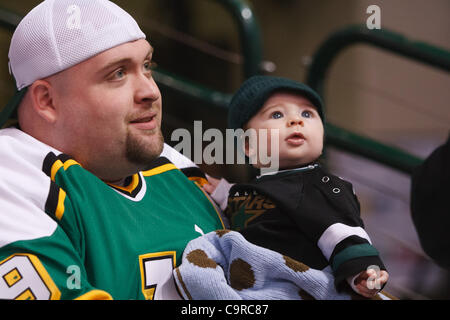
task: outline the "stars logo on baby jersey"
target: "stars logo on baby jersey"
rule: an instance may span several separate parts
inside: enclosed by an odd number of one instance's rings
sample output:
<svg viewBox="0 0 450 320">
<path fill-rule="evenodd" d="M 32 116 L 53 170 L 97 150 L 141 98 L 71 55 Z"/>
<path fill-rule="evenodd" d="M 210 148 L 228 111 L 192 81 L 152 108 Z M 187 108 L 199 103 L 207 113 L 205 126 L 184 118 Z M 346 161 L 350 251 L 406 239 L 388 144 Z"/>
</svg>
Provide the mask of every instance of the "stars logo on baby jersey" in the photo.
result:
<svg viewBox="0 0 450 320">
<path fill-rule="evenodd" d="M 238 231 L 243 228 L 247 226 L 251 221 L 255 219 L 262 214 L 264 214 L 268 209 L 272 209 L 276 207 L 274 203 L 267 197 L 259 194 L 255 190 L 254 192 L 238 191 L 234 195 L 229 197 L 228 202 L 228 206 L 226 211 L 226 215 L 231 218 L 231 223 L 234 229 Z"/>
</svg>

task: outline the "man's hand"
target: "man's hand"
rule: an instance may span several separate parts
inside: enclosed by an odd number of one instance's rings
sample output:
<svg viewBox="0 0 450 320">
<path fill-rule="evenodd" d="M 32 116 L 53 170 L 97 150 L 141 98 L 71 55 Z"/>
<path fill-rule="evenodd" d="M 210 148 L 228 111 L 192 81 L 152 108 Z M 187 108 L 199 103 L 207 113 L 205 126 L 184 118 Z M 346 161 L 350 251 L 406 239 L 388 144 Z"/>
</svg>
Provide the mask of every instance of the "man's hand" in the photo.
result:
<svg viewBox="0 0 450 320">
<path fill-rule="evenodd" d="M 385 270 L 378 271 L 374 269 L 369 269 L 362 272 L 354 279 L 352 287 L 360 294 L 365 297 L 370 298 L 379 292 L 383 285 L 388 281 L 389 275 Z"/>
</svg>

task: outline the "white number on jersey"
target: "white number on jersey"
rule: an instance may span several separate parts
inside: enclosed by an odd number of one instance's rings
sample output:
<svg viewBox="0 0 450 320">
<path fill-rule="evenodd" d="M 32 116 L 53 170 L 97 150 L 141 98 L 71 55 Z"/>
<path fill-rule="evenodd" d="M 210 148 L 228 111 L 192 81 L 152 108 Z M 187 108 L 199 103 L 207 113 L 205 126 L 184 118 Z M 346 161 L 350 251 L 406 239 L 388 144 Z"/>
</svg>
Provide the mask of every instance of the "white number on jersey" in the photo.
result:
<svg viewBox="0 0 450 320">
<path fill-rule="evenodd" d="M 172 272 L 175 266 L 176 252 L 174 251 L 167 251 L 165 252 L 161 252 L 142 255 L 139 256 L 139 260 L 141 272 L 142 287 L 142 291 L 146 299 L 151 300 L 180 300 L 181 298 L 176 288 Z"/>
<path fill-rule="evenodd" d="M 60 292 L 37 257 L 30 254 L 15 254 L 0 262 L 0 299 L 34 300 L 37 299 L 41 300 L 58 299 L 60 298 Z"/>
</svg>

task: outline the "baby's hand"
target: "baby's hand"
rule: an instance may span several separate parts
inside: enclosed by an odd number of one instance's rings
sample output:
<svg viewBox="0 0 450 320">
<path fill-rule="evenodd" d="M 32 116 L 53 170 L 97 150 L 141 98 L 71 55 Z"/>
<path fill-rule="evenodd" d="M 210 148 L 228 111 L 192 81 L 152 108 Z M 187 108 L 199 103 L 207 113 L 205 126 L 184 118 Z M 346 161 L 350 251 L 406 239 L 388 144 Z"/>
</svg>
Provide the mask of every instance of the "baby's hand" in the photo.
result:
<svg viewBox="0 0 450 320">
<path fill-rule="evenodd" d="M 379 292 L 383 285 L 387 282 L 389 275 L 385 270 L 378 271 L 374 269 L 368 269 L 363 271 L 358 275 L 354 279 L 352 287 L 360 294 L 365 297 L 370 298 Z"/>
</svg>

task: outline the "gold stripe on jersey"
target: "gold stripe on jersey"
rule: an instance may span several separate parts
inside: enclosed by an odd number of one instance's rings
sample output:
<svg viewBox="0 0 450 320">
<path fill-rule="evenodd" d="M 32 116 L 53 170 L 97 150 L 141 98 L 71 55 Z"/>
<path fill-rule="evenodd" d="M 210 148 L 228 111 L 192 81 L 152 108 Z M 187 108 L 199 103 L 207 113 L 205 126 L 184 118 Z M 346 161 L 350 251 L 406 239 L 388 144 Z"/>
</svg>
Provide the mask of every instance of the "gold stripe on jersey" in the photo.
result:
<svg viewBox="0 0 450 320">
<path fill-rule="evenodd" d="M 108 293 L 104 291 L 100 290 L 92 290 L 80 296 L 73 300 L 113 300 L 112 296 Z"/>
<path fill-rule="evenodd" d="M 176 169 L 177 171 L 178 169 L 174 164 L 170 163 L 168 163 L 152 169 L 147 171 L 142 172 L 143 176 L 147 177 L 150 176 L 156 175 L 165 172 Z"/>
<path fill-rule="evenodd" d="M 50 176 L 52 181 L 55 181 L 55 177 L 57 172 L 58 172 L 61 167 L 64 167 L 64 165 L 62 161 L 60 160 L 56 160 L 58 161 L 55 161 L 51 168 L 51 176 Z"/>
<path fill-rule="evenodd" d="M 112 184 L 109 183 L 107 184 L 117 189 L 124 191 L 128 193 L 132 193 L 137 186 L 139 185 L 140 179 L 138 174 L 134 174 L 131 178 L 132 180 L 130 184 L 125 187 L 119 186 Z"/>
<path fill-rule="evenodd" d="M 207 192 L 205 192 L 205 191 L 197 181 L 194 181 L 194 182 L 196 185 L 203 193 L 210 203 L 214 209 L 220 221 L 223 228 L 224 229 L 226 229 L 225 225 L 222 219 L 222 217 L 217 206 L 213 200 L 211 198 Z"/>
<path fill-rule="evenodd" d="M 121 186 L 118 186 L 110 183 L 106 183 L 111 187 L 115 189 L 115 190 L 128 196 L 133 198 L 137 196 L 141 190 L 143 184 L 143 180 L 140 174 L 137 173 L 133 175 L 128 177 L 125 181 L 127 181 L 131 180 L 125 187 Z"/>
<path fill-rule="evenodd" d="M 195 182 L 202 187 L 206 184 L 210 184 L 209 183 L 207 179 L 203 177 L 191 176 L 192 177 L 188 177 L 188 179 L 194 182 Z"/>
<path fill-rule="evenodd" d="M 56 206 L 55 217 L 59 220 L 61 220 L 63 216 L 65 209 L 64 203 L 66 196 L 66 192 L 62 189 L 60 188 L 59 190 L 57 208 Z"/>
<path fill-rule="evenodd" d="M 80 165 L 81 167 L 81 164 L 76 161 L 72 159 L 70 159 L 64 162 L 64 170 L 67 170 L 70 166 L 75 165 Z"/>
<path fill-rule="evenodd" d="M 64 162 L 58 159 L 52 164 L 50 172 L 51 172 L 51 176 L 50 176 L 52 181 L 55 181 L 55 177 L 57 172 L 62 168 L 66 171 L 70 166 L 74 165 L 78 165 L 82 166 L 79 163 L 72 159 L 70 159 Z"/>
<path fill-rule="evenodd" d="M 223 228 L 225 228 L 224 223 L 217 207 L 214 202 L 210 197 L 204 190 L 202 186 L 209 183 L 207 179 L 199 176 L 191 176 L 187 178 L 194 183 L 203 193 L 210 203 L 214 209 L 220 221 Z M 141 173 L 146 177 L 158 174 L 168 171 L 176 169 L 182 171 L 184 174 L 184 171 L 177 168 L 173 163 L 167 163 L 147 171 Z M 159 159 L 166 160 L 164 157 Z M 197 170 L 199 168 L 191 168 Z"/>
</svg>

